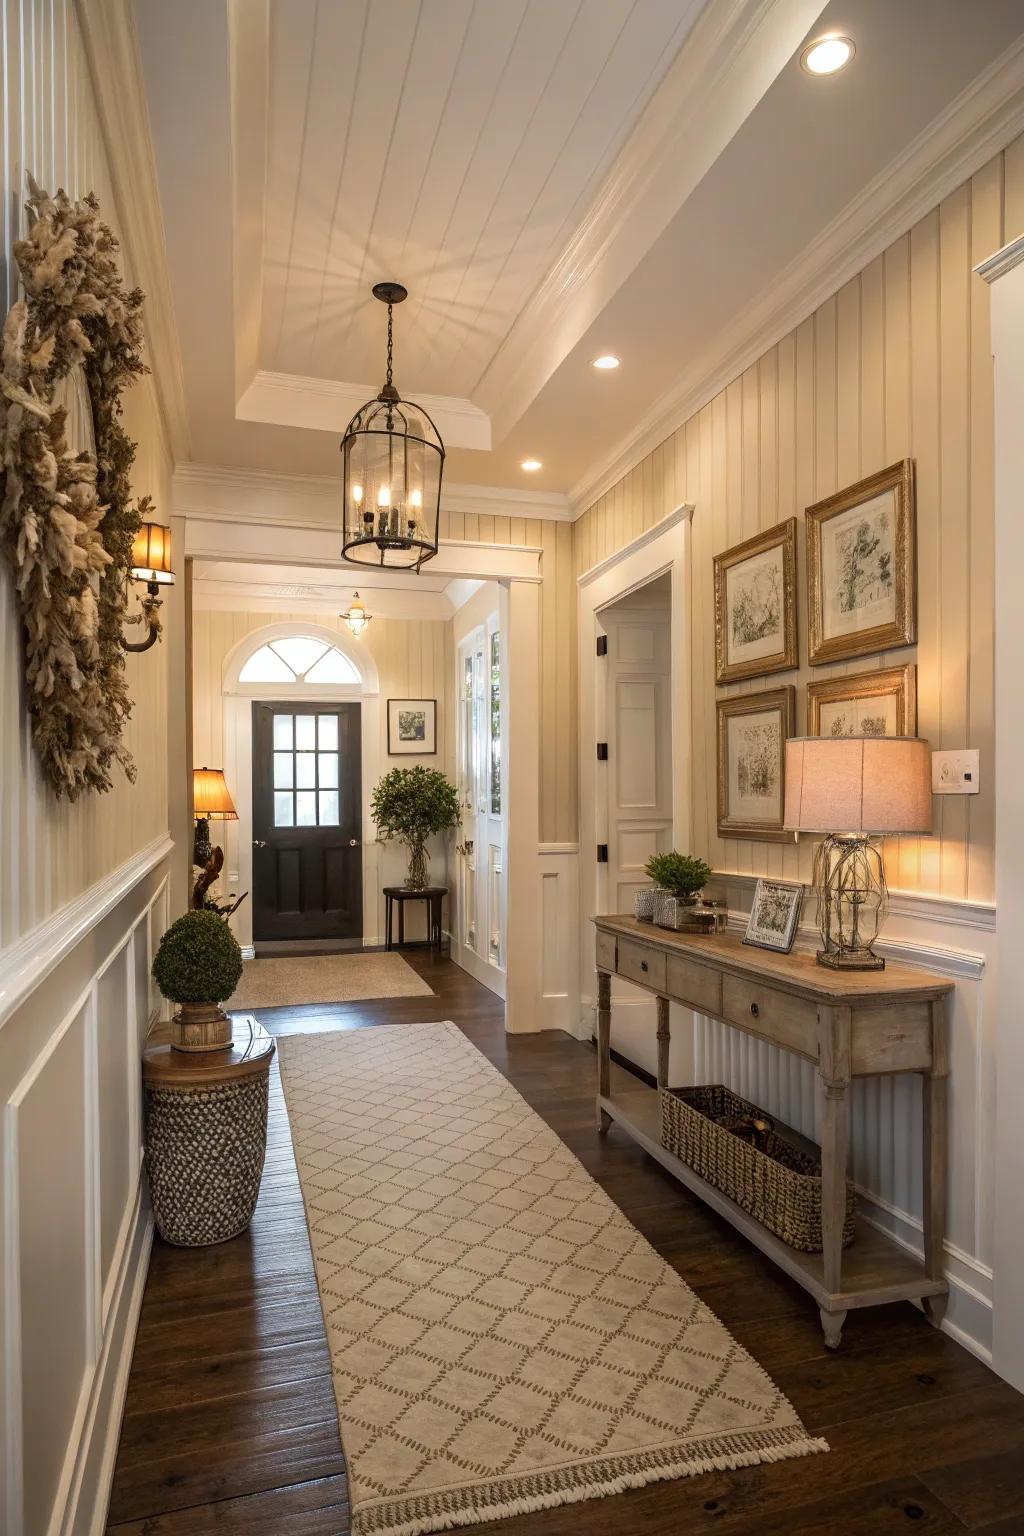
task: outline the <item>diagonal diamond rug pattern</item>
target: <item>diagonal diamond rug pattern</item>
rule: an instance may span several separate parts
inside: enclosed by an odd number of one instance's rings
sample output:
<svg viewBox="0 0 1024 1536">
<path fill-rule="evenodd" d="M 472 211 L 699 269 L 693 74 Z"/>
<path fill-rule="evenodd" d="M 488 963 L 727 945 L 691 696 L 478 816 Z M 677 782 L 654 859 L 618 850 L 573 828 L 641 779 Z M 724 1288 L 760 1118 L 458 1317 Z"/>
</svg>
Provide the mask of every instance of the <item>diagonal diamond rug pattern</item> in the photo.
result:
<svg viewBox="0 0 1024 1536">
<path fill-rule="evenodd" d="M 826 1442 L 810 1438 L 782 1393 L 597 1185 L 566 1146 L 450 1021 L 280 1038 L 281 1070 L 331 1355 L 343 1445 L 348 1463 L 354 1536 L 411 1536 L 617 1492 L 651 1481 L 826 1451 Z"/>
</svg>

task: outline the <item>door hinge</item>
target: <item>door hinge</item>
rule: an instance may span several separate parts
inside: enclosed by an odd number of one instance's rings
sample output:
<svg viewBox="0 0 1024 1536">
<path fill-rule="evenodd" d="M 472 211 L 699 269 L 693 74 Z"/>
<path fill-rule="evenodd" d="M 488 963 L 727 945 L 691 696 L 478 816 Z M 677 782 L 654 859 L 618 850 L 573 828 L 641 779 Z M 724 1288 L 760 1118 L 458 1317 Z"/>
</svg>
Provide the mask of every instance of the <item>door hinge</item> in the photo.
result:
<svg viewBox="0 0 1024 1536">
<path fill-rule="evenodd" d="M 608 651 L 608 637 L 606 634 L 597 636 L 596 645 L 596 653 L 598 657 L 606 656 Z"/>
<path fill-rule="evenodd" d="M 608 744 L 605 742 L 597 742 L 597 761 L 608 761 Z"/>
<path fill-rule="evenodd" d="M 608 845 L 604 843 L 597 844 L 597 863 L 608 863 Z"/>
</svg>

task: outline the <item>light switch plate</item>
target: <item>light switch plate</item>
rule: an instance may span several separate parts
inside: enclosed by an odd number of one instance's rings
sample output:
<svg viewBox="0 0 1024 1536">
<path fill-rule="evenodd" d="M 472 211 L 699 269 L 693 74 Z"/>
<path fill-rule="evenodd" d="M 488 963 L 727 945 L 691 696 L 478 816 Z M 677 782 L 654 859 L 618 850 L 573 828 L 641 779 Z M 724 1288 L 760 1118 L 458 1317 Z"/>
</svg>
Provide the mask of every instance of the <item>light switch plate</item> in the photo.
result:
<svg viewBox="0 0 1024 1536">
<path fill-rule="evenodd" d="M 938 751 L 932 753 L 932 790 L 934 794 L 978 794 L 980 787 L 980 752 L 976 750 Z"/>
</svg>

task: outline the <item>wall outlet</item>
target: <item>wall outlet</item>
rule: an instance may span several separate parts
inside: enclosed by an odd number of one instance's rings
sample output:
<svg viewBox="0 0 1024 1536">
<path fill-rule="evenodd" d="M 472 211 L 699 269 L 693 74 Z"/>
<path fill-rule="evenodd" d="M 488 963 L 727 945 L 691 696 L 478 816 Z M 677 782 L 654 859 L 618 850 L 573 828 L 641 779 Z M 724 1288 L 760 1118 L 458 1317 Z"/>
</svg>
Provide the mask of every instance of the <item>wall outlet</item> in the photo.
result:
<svg viewBox="0 0 1024 1536">
<path fill-rule="evenodd" d="M 932 753 L 932 790 L 934 794 L 977 794 L 980 789 L 980 754 L 978 750 L 961 750 L 957 751 L 937 751 Z"/>
</svg>

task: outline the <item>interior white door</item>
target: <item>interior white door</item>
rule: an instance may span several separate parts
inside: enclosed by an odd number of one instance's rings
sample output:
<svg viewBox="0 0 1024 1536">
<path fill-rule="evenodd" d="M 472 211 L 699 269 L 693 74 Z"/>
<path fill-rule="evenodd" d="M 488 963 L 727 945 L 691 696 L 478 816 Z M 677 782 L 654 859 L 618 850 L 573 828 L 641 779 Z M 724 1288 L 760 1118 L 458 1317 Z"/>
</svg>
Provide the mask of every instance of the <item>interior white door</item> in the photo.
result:
<svg viewBox="0 0 1024 1536">
<path fill-rule="evenodd" d="M 607 760 L 597 765 L 604 773 L 608 812 L 606 912 L 632 913 L 634 893 L 649 881 L 643 869 L 651 854 L 671 849 L 673 832 L 672 805 L 671 635 L 670 608 L 667 602 L 644 603 L 641 593 L 637 598 L 602 612 L 599 617 L 607 637 L 605 717 Z M 617 979 L 613 982 L 612 1048 L 651 1072 L 655 1064 L 653 1017 L 654 1005 L 648 994 Z"/>
<path fill-rule="evenodd" d="M 504 646 L 497 610 L 460 643 L 457 654 L 457 686 L 460 703 L 458 727 L 458 783 L 464 806 L 463 831 L 457 855 L 458 878 L 456 929 L 452 936 L 452 955 L 458 964 L 500 996 L 505 997 L 506 905 L 506 833 L 505 788 L 506 776 L 504 674 Z"/>
</svg>

